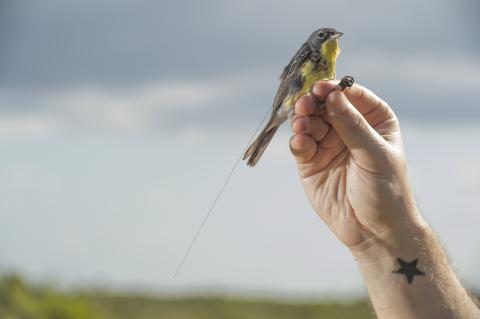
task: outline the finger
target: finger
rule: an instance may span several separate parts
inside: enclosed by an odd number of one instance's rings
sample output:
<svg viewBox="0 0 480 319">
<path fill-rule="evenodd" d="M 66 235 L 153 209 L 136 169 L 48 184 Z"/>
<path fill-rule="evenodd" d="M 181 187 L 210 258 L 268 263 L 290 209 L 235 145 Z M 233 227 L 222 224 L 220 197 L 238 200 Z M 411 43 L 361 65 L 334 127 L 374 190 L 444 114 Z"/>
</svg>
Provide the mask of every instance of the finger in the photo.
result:
<svg viewBox="0 0 480 319">
<path fill-rule="evenodd" d="M 317 172 L 326 168 L 338 157 L 340 153 L 344 152 L 346 148 L 345 144 L 341 143 L 338 143 L 327 149 L 322 149 L 317 151 L 314 156 L 307 165 L 310 172 Z"/>
<path fill-rule="evenodd" d="M 291 129 L 294 134 L 305 134 L 309 128 L 310 124 L 310 121 L 308 116 L 301 116 L 297 114 L 296 114 L 293 120 L 292 119 Z"/>
<path fill-rule="evenodd" d="M 402 147 L 399 124 L 396 116 L 393 111 L 387 103 L 377 96 L 371 91 L 360 85 L 355 84 L 354 86 L 349 89 L 344 91 L 346 97 L 359 111 L 364 116 L 367 121 L 385 140 L 398 147 Z"/>
<path fill-rule="evenodd" d="M 338 146 L 339 145 L 343 145 L 341 146 L 345 147 L 345 145 L 334 128 L 333 130 L 330 125 L 330 128 L 325 137 L 319 142 L 319 146 L 318 147 L 323 150 L 333 148 Z"/>
<path fill-rule="evenodd" d="M 295 114 L 301 115 L 302 116 L 306 116 L 318 114 L 319 110 L 318 105 L 318 99 L 313 95 L 305 95 L 301 97 L 300 97 L 295 104 Z"/>
<path fill-rule="evenodd" d="M 361 114 L 366 114 L 375 110 L 379 111 L 387 112 L 394 116 L 393 112 L 386 102 L 385 102 L 368 89 L 356 83 L 352 87 L 343 91 L 348 100 L 358 109 Z M 313 96 L 314 96 L 321 101 L 325 100 L 327 95 L 335 89 L 339 82 L 336 80 L 334 81 L 320 81 L 315 83 L 312 90 Z"/>
<path fill-rule="evenodd" d="M 378 168 L 379 159 L 385 158 L 385 151 L 389 146 L 385 140 L 373 129 L 363 116 L 349 101 L 342 92 L 336 90 L 329 94 L 326 101 L 326 110 L 323 116 L 330 123 L 337 133 L 340 138 L 348 148 L 354 159 L 359 164 L 368 169 L 374 169 Z"/>
<path fill-rule="evenodd" d="M 336 87 L 339 81 L 319 81 L 314 84 L 314 85 L 312 89 L 313 96 L 317 98 L 320 101 L 325 101 L 327 97 Z"/>
<path fill-rule="evenodd" d="M 296 160 L 300 164 L 306 163 L 312 159 L 316 152 L 317 146 L 316 142 L 311 136 L 303 134 L 298 134 L 292 136 L 289 143 L 290 145 L 290 149 Z"/>
<path fill-rule="evenodd" d="M 344 91 L 345 95 L 350 102 L 358 109 L 361 114 L 366 114 L 371 112 L 375 110 L 382 111 L 394 115 L 393 112 L 386 102 L 385 102 L 373 93 L 373 92 L 362 86 L 355 83 L 352 87 Z"/>
<path fill-rule="evenodd" d="M 322 117 L 318 116 L 297 116 L 293 122 L 291 128 L 293 133 L 298 134 L 306 134 L 312 136 L 315 141 L 319 142 L 324 138 L 328 131 L 330 127 L 323 119 Z"/>
</svg>

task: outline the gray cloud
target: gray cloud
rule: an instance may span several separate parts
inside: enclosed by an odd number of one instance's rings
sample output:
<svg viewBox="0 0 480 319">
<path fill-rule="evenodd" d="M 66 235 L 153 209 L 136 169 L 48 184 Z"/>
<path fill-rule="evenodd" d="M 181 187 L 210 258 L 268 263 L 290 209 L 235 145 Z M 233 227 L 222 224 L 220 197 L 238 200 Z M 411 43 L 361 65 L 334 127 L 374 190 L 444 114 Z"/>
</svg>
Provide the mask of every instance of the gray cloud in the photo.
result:
<svg viewBox="0 0 480 319">
<path fill-rule="evenodd" d="M 216 130 L 249 127 L 262 116 L 270 106 L 278 83 L 278 73 L 311 30 L 321 25 L 331 25 L 345 31 L 338 68 L 338 75 L 351 74 L 361 83 L 371 88 L 390 103 L 401 119 L 470 121 L 480 118 L 480 111 L 472 101 L 477 100 L 480 68 L 472 39 L 474 15 L 470 10 L 474 3 L 457 3 L 445 1 L 415 3 L 374 1 L 367 4 L 358 2 L 324 3 L 303 0 L 293 5 L 288 1 L 241 2 L 209 0 L 205 2 L 97 1 L 67 2 L 56 0 L 28 3 L 21 1 L 2 2 L 0 40 L 3 45 L 0 55 L 0 111 L 4 136 L 22 136 L 26 134 L 53 134 L 59 130 L 87 129 L 142 132 L 164 130 L 181 132 L 199 128 Z M 300 19 L 295 8 L 311 8 L 302 11 Z"/>
<path fill-rule="evenodd" d="M 98 86 L 72 87 L 61 90 L 0 90 L 0 110 L 1 124 L 0 136 L 6 137 L 31 135 L 56 134 L 60 132 L 77 131 L 111 132 L 125 134 L 166 134 L 177 136 L 194 131 L 223 132 L 240 129 L 246 136 L 269 109 L 278 81 L 276 72 L 268 69 L 255 69 L 241 72 L 207 77 L 193 77 L 189 79 L 156 81 L 122 88 Z M 388 102 L 402 120 L 427 122 L 436 121 L 458 122 L 477 121 L 480 117 L 480 110 L 474 102 L 480 98 L 477 76 L 480 72 L 480 63 L 467 58 L 444 65 L 442 57 L 434 59 L 427 56 L 381 55 L 372 53 L 364 56 L 358 55 L 342 65 L 338 74 L 344 74 L 346 70 L 355 70 L 355 76 L 359 82 L 371 88 Z M 444 77 L 443 74 L 456 74 L 457 77 Z"/>
<path fill-rule="evenodd" d="M 434 55 L 447 52 L 453 54 L 478 51 L 478 47 L 472 47 L 474 31 L 470 26 L 475 17 L 452 1 L 402 1 L 385 3 L 379 0 L 371 2 L 349 2 L 289 1 L 242 2 L 211 0 L 205 1 L 98 1 L 66 2 L 57 0 L 37 1 L 39 2 L 12 1 L 4 5 L 3 12 L 9 18 L 2 22 L 5 26 L 0 39 L 2 45 L 0 85 L 6 87 L 57 87 L 96 83 L 107 85 L 125 85 L 162 78 L 177 78 L 218 74 L 247 68 L 268 67 L 280 69 L 312 30 L 322 25 L 333 25 L 345 31 L 344 47 L 345 57 L 364 52 L 405 53 L 428 52 Z"/>
</svg>

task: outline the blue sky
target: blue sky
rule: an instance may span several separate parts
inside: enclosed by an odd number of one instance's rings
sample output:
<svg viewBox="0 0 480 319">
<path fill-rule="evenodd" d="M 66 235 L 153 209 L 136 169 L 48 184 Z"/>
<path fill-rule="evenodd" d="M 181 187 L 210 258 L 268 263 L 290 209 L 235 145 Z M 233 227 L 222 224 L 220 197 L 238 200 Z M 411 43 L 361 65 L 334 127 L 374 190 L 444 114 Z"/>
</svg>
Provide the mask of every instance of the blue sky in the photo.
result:
<svg viewBox="0 0 480 319">
<path fill-rule="evenodd" d="M 412 181 L 421 209 L 443 239 L 463 278 L 473 284 L 480 285 L 478 274 L 480 238 L 475 227 L 480 221 L 476 191 L 480 189 L 479 148 L 480 47 L 476 37 L 479 10 L 477 1 L 343 1 L 339 3 L 320 1 L 128 1 L 3 1 L 0 5 L 0 206 L 0 265 L 2 270 L 16 270 L 38 280 L 52 280 L 75 285 L 99 284 L 124 288 L 139 287 L 163 291 L 217 291 L 286 295 L 351 294 L 362 292 L 362 283 L 352 258 L 314 214 L 302 192 L 287 145 L 289 130 L 285 127 L 275 139 L 257 168 L 239 166 L 178 279 L 170 278 L 222 182 L 274 98 L 280 71 L 311 31 L 322 26 L 334 26 L 343 32 L 337 75 L 349 74 L 384 98 L 398 114 L 403 128 Z"/>
</svg>

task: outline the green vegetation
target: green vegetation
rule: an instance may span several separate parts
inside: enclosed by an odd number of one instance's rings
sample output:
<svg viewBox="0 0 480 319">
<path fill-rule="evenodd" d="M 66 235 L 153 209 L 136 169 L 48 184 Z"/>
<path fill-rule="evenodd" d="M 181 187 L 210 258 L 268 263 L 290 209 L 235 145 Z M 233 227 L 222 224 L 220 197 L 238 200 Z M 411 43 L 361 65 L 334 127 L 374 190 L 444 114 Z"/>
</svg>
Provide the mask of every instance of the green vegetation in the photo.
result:
<svg viewBox="0 0 480 319">
<path fill-rule="evenodd" d="M 0 318 L 5 319 L 103 319 L 98 311 L 92 307 L 83 297 L 58 293 L 49 288 L 31 287 L 27 286 L 19 277 L 13 275 L 0 278 Z"/>
<path fill-rule="evenodd" d="M 83 293 L 63 293 L 47 287 L 32 287 L 27 285 L 18 276 L 7 276 L 0 279 L 0 319 L 7 319 L 164 319 L 210 319 L 214 318 L 231 319 L 264 319 L 268 318 L 283 319 L 297 318 L 306 319 L 315 318 L 338 319 L 361 319 L 372 318 L 371 311 L 367 303 L 363 301 L 348 304 L 340 303 L 325 303 L 305 304 L 283 303 L 269 301 L 228 299 L 220 298 L 195 298 L 169 299 L 135 295 L 125 295 L 93 292 Z"/>
<path fill-rule="evenodd" d="M 195 319 L 210 319 L 214 318 L 237 319 L 306 319 L 320 318 L 335 319 L 361 319 L 372 318 L 368 305 L 364 302 L 360 302 L 349 304 L 324 303 L 314 304 L 300 304 L 280 303 L 265 301 L 218 299 L 220 298 L 201 298 L 162 300 L 152 298 L 132 297 L 106 297 L 93 300 L 93 304 L 105 314 L 105 318 L 145 319 L 156 318 Z"/>
</svg>

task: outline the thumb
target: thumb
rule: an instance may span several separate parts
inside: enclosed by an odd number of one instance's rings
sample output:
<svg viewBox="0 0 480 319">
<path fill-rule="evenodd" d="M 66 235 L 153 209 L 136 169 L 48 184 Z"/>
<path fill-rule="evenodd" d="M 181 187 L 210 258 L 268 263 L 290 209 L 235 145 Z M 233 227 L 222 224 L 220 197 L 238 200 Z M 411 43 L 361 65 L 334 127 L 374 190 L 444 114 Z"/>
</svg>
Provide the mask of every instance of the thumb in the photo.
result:
<svg viewBox="0 0 480 319">
<path fill-rule="evenodd" d="M 391 146 L 375 131 L 360 112 L 351 104 L 342 92 L 338 90 L 333 90 L 327 97 L 325 105 L 325 111 L 323 115 L 324 119 L 330 123 L 349 150 L 356 162 L 364 168 L 369 169 L 376 172 L 388 155 Z"/>
</svg>

